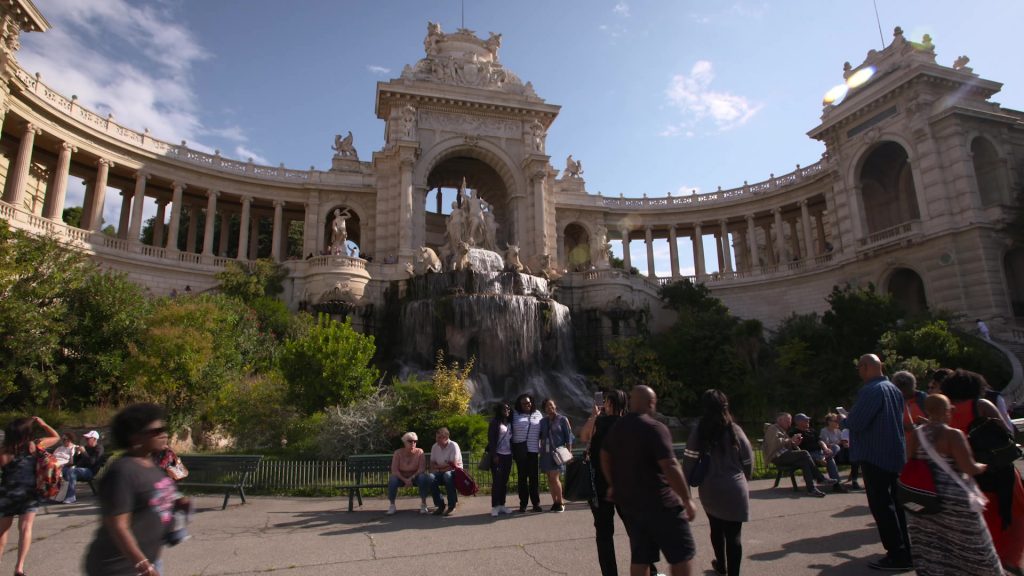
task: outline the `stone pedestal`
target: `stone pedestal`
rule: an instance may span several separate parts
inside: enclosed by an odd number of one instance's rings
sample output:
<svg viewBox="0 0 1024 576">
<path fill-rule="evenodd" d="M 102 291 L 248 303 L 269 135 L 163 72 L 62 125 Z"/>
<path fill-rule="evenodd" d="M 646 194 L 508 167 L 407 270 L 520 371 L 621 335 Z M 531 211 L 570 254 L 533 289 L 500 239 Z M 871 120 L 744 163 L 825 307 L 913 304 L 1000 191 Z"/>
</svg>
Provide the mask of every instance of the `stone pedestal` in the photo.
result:
<svg viewBox="0 0 1024 576">
<path fill-rule="evenodd" d="M 361 162 L 357 158 L 351 157 L 344 157 L 335 155 L 332 159 L 332 164 L 331 171 L 342 172 L 362 172 Z"/>
</svg>

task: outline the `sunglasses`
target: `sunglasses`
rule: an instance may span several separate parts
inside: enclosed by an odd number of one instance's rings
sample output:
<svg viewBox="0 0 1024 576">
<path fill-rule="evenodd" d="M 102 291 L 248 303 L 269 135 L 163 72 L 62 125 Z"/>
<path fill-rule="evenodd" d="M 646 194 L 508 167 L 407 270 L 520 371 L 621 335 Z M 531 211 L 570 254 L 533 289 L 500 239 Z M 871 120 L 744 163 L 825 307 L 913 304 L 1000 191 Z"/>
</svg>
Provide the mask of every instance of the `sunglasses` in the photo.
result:
<svg viewBox="0 0 1024 576">
<path fill-rule="evenodd" d="M 408 444 L 413 444 L 417 443 L 417 440 L 413 439 L 409 439 L 405 441 Z"/>
<path fill-rule="evenodd" d="M 154 437 L 167 433 L 167 427 L 158 427 L 156 428 L 149 428 L 142 431 L 141 433 L 149 436 Z"/>
</svg>

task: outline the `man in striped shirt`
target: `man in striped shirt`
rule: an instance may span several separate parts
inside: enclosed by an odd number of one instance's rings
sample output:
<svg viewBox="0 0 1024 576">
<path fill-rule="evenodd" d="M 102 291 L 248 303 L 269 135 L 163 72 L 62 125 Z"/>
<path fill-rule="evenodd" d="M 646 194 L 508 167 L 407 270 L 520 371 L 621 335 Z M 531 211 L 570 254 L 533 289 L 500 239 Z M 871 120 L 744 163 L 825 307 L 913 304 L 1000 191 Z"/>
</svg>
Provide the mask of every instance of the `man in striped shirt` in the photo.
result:
<svg viewBox="0 0 1024 576">
<path fill-rule="evenodd" d="M 896 498 L 897 479 L 906 459 L 906 452 L 902 417 L 904 404 L 902 393 L 884 375 L 881 361 L 875 354 L 866 354 L 858 360 L 858 373 L 864 384 L 858 393 L 856 400 L 846 419 L 846 427 L 850 430 L 851 460 L 860 462 L 864 480 L 867 499 L 886 553 L 885 558 L 869 563 L 869 567 L 878 570 L 900 572 L 912 569 L 910 546 L 904 513 Z"/>
</svg>

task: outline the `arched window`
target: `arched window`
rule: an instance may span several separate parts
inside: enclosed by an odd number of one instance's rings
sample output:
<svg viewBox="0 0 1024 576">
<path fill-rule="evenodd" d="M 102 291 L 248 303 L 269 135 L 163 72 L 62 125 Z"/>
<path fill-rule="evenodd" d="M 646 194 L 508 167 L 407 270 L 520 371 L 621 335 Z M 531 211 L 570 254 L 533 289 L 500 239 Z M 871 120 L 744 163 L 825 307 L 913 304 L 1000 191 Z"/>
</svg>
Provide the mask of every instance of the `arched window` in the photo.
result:
<svg viewBox="0 0 1024 576">
<path fill-rule="evenodd" d="M 994 146 L 986 138 L 978 137 L 971 142 L 971 149 L 974 171 L 982 206 L 990 206 L 1004 201 L 1006 186 L 1006 172 Z"/>
<path fill-rule="evenodd" d="M 591 265 L 591 255 L 590 238 L 586 229 L 578 223 L 573 223 L 566 226 L 564 233 L 564 252 L 566 260 L 566 268 L 571 271 L 581 271 L 589 269 Z"/>
<path fill-rule="evenodd" d="M 927 311 L 927 302 L 924 287 L 924 282 L 916 272 L 907 268 L 901 268 L 894 271 L 888 282 L 887 292 L 892 296 L 895 301 L 901 305 L 908 314 L 914 315 Z"/>
<path fill-rule="evenodd" d="M 885 142 L 873 150 L 866 159 L 860 173 L 861 190 L 866 222 L 867 233 L 869 234 L 890 228 L 905 222 L 917 220 L 920 216 L 913 177 L 907 153 L 902 146 L 893 142 Z"/>
</svg>

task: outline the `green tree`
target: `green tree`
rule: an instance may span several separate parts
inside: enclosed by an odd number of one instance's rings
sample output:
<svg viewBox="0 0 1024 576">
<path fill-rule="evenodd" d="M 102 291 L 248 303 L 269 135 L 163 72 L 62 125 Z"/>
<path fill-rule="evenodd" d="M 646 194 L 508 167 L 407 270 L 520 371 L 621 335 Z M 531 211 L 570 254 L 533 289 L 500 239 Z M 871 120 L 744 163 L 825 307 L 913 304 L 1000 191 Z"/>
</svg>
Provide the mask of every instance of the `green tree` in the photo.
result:
<svg viewBox="0 0 1024 576">
<path fill-rule="evenodd" d="M 312 413 L 337 404 L 346 406 L 369 395 L 374 391 L 379 372 L 371 363 L 376 349 L 373 336 L 364 336 L 353 329 L 349 319 L 342 323 L 333 320 L 323 313 L 304 336 L 285 342 L 279 358 L 280 367 L 289 385 L 289 398 L 306 413 Z"/>
<path fill-rule="evenodd" d="M 266 259 L 259 259 L 254 262 L 250 269 L 230 260 L 223 271 L 215 275 L 220 284 L 221 293 L 248 303 L 254 300 L 265 297 L 275 297 L 283 292 L 283 283 L 287 275 L 287 271 L 282 265 Z"/>
<path fill-rule="evenodd" d="M 6 221 L 0 221 L 0 402 L 6 407 L 34 406 L 43 403 L 56 407 L 59 402 L 57 385 L 64 366 L 58 362 L 57 355 L 61 347 L 61 341 L 68 328 L 66 321 L 66 295 L 82 284 L 90 269 L 84 254 L 66 248 L 53 238 L 32 236 L 22 231 L 10 229 Z"/>
<path fill-rule="evenodd" d="M 104 406 L 122 401 L 123 371 L 131 345 L 137 344 L 145 328 L 146 320 L 151 309 L 151 303 L 140 286 L 132 282 L 122 273 L 95 271 L 88 275 L 80 287 L 69 292 L 67 300 L 67 318 L 65 324 L 68 331 L 62 342 L 63 362 L 69 367 L 61 383 L 62 397 L 80 407 L 96 401 Z"/>
<path fill-rule="evenodd" d="M 62 213 L 62 221 L 68 225 L 74 227 L 81 228 L 81 219 L 83 212 L 83 207 L 77 206 L 79 207 L 73 207 L 65 208 Z"/>
<path fill-rule="evenodd" d="M 693 391 L 677 382 L 670 380 L 657 353 L 646 336 L 613 339 L 607 344 L 605 353 L 598 362 L 602 372 L 595 380 L 601 388 L 628 390 L 637 385 L 646 385 L 655 390 L 659 399 L 659 412 L 678 415 L 694 397 Z"/>
</svg>

